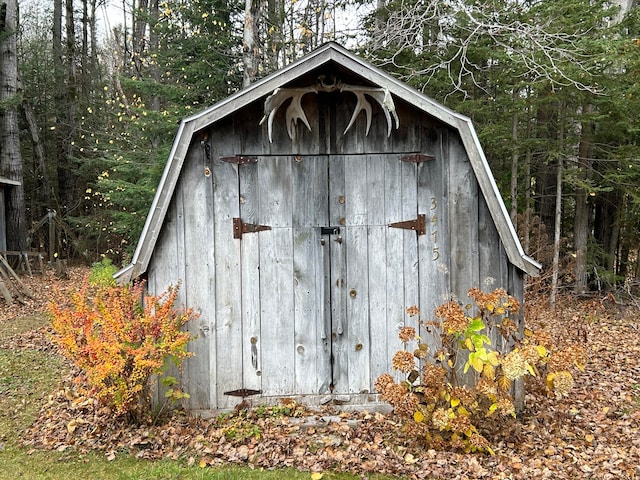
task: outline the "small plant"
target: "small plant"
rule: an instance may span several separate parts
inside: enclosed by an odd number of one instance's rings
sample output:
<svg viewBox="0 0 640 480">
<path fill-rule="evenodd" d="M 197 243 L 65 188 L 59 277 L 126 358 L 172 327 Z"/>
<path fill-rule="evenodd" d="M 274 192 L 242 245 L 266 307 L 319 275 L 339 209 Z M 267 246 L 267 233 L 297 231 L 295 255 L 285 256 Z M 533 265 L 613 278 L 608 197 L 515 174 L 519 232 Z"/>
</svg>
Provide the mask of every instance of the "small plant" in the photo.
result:
<svg viewBox="0 0 640 480">
<path fill-rule="evenodd" d="M 95 287 L 103 287 L 116 286 L 116 282 L 114 275 L 118 270 L 109 258 L 105 257 L 99 262 L 93 263 L 90 271 L 88 280 L 90 284 Z"/>
<path fill-rule="evenodd" d="M 382 399 L 390 403 L 396 412 L 406 420 L 405 429 L 418 440 L 432 448 L 453 448 L 468 452 L 493 452 L 488 441 L 478 427 L 489 418 L 515 416 L 515 408 L 511 392 L 512 383 L 525 376 L 539 377 L 546 373 L 546 387 L 557 395 L 566 395 L 573 385 L 572 367 L 582 368 L 585 359 L 581 349 L 573 347 L 555 352 L 550 337 L 543 332 L 526 331 L 523 338 L 518 338 L 517 324 L 508 316 L 518 314 L 519 302 L 500 288 L 488 293 L 472 288 L 469 293 L 477 308 L 476 315 L 469 315 L 472 305 L 463 308 L 459 303 L 451 301 L 437 307 L 434 313 L 437 320 L 419 323 L 431 335 L 439 335 L 441 348 L 429 356 L 429 348 L 413 327 L 403 327 L 398 334 L 406 349 L 398 351 L 392 359 L 393 369 L 407 375 L 406 379 L 398 383 L 391 374 L 383 374 L 377 380 L 375 386 Z M 487 332 L 495 327 L 509 347 L 502 352 L 492 348 L 492 341 Z M 406 309 L 409 316 L 419 316 L 420 310 L 416 306 Z M 409 347 L 412 342 L 417 344 L 415 349 Z"/>
<path fill-rule="evenodd" d="M 193 316 L 191 310 L 177 311 L 173 308 L 179 287 L 171 287 L 159 296 L 145 295 L 143 282 L 124 286 L 100 285 L 92 286 L 87 279 L 79 290 L 72 293 L 69 298 L 61 297 L 47 306 L 54 331 L 54 340 L 65 355 L 86 373 L 91 392 L 102 402 L 111 408 L 116 416 L 127 416 L 131 422 L 142 423 L 150 413 L 151 394 L 151 380 L 154 375 L 162 376 L 165 360 L 171 359 L 179 366 L 183 359 L 191 355 L 186 349 L 190 334 L 181 329 Z M 184 398 L 186 394 L 173 388 L 169 396 Z"/>
</svg>

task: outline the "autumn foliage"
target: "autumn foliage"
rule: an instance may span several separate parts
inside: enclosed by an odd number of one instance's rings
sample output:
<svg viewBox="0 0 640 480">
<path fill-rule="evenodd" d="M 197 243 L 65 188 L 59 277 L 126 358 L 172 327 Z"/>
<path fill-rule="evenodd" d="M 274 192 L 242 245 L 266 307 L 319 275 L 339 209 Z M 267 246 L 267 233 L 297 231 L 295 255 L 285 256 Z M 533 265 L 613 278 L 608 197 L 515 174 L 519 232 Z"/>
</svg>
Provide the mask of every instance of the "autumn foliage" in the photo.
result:
<svg viewBox="0 0 640 480">
<path fill-rule="evenodd" d="M 162 376 L 164 363 L 170 358 L 179 365 L 190 353 L 185 350 L 191 334 L 181 329 L 193 316 L 191 310 L 178 311 L 174 307 L 179 287 L 171 287 L 158 297 L 144 293 L 144 284 L 140 282 L 133 285 L 118 286 L 101 284 L 93 285 L 86 279 L 81 288 L 65 296 L 59 294 L 57 299 L 48 304 L 48 311 L 54 332 L 54 340 L 66 357 L 85 372 L 92 394 L 117 416 L 124 416 L 135 422 L 140 422 L 149 415 L 151 404 L 151 380 L 155 375 Z"/>
<path fill-rule="evenodd" d="M 509 317 L 518 314 L 519 302 L 500 288 L 486 294 L 475 287 L 468 292 L 478 312 L 472 314 L 473 305 L 463 306 L 453 300 L 435 308 L 435 320 L 420 321 L 421 328 L 430 335 L 439 335 L 442 348 L 432 353 L 414 327 L 403 327 L 398 334 L 406 348 L 393 355 L 392 367 L 407 377 L 398 383 L 391 374 L 383 374 L 377 379 L 375 387 L 383 399 L 392 405 L 396 413 L 405 418 L 405 430 L 430 448 L 454 449 L 469 452 L 492 452 L 491 446 L 479 427 L 489 419 L 512 416 L 516 413 L 512 394 L 514 382 L 526 376 L 537 379 L 550 394 L 561 397 L 568 394 L 574 383 L 572 370 L 583 369 L 585 361 L 584 351 L 575 345 L 558 350 L 547 333 L 524 330 L 524 335 L 520 335 L 515 321 Z M 421 315 L 418 307 L 410 307 L 406 312 L 411 316 Z M 497 350 L 492 344 L 499 341 L 503 347 Z M 490 332 L 497 332 L 500 338 L 490 338 Z"/>
</svg>

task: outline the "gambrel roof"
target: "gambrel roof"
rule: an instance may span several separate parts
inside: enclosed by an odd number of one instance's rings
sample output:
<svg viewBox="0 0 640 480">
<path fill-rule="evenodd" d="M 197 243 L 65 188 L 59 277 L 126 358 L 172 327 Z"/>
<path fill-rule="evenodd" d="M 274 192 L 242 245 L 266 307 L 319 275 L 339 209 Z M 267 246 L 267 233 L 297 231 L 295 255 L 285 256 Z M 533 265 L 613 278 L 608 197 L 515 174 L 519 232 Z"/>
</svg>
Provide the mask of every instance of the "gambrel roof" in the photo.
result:
<svg viewBox="0 0 640 480">
<path fill-rule="evenodd" d="M 487 204 L 510 262 L 516 267 L 530 275 L 536 276 L 542 266 L 525 254 L 510 219 L 470 119 L 440 104 L 363 60 L 336 43 L 331 42 L 320 47 L 308 55 L 210 107 L 181 121 L 153 202 L 131 263 L 116 274 L 119 279 L 126 282 L 145 273 L 147 269 L 194 133 L 199 131 L 257 100 L 265 98 L 277 89 L 331 62 L 377 86 L 437 119 L 457 131 L 460 135 L 482 193 Z"/>
</svg>

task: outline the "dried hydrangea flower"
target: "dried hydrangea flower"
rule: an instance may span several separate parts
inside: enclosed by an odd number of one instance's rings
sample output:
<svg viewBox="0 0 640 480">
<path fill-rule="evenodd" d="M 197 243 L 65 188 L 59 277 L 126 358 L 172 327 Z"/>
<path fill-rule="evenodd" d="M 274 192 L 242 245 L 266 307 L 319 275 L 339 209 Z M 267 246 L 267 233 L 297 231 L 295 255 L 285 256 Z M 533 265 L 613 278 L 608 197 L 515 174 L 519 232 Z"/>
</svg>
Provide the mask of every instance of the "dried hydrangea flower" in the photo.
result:
<svg viewBox="0 0 640 480">
<path fill-rule="evenodd" d="M 437 318 L 443 318 L 442 327 L 447 334 L 455 333 L 464 331 L 468 325 L 468 321 L 462 308 L 459 304 L 453 301 L 450 301 L 437 307 L 434 312 Z"/>
<path fill-rule="evenodd" d="M 527 364 L 525 359 L 520 352 L 515 350 L 506 355 L 502 363 L 502 368 L 506 378 L 510 380 L 514 380 L 521 377 L 527 373 Z"/>
<path fill-rule="evenodd" d="M 570 372 L 565 370 L 566 371 L 555 372 L 553 379 L 553 388 L 554 392 L 558 395 L 568 395 L 569 391 L 573 388 L 574 384 L 574 379 Z"/>
<path fill-rule="evenodd" d="M 434 427 L 440 430 L 444 430 L 449 426 L 450 418 L 449 411 L 441 407 L 433 412 L 431 421 Z"/>
<path fill-rule="evenodd" d="M 414 340 L 416 337 L 416 331 L 414 327 L 409 327 L 405 326 L 400 329 L 399 336 L 400 340 L 404 343 L 408 343 L 410 341 Z"/>
<path fill-rule="evenodd" d="M 394 370 L 398 370 L 404 373 L 408 373 L 415 369 L 414 357 L 412 353 L 404 350 L 400 350 L 393 355 L 392 362 L 392 366 Z"/>
</svg>

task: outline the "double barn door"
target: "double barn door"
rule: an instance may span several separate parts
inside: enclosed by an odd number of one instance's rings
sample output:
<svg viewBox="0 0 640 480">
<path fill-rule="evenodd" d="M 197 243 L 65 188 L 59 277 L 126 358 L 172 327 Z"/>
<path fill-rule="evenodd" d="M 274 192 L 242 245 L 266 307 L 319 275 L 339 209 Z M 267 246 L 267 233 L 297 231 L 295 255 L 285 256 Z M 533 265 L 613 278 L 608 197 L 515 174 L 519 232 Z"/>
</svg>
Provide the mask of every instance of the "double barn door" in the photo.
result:
<svg viewBox="0 0 640 480">
<path fill-rule="evenodd" d="M 226 215 L 216 215 L 216 223 L 232 221 L 240 274 L 241 309 L 236 334 L 242 337 L 242 365 L 233 366 L 242 370 L 242 389 L 259 391 L 265 396 L 372 393 L 375 378 L 390 368 L 390 358 L 399 347 L 396 331 L 407 321 L 405 307 L 419 304 L 419 255 L 421 239 L 427 238 L 424 212 L 419 212 L 418 184 L 422 164 L 400 160 L 400 155 L 370 155 L 269 156 L 243 160 L 223 168 L 237 181 L 237 196 L 230 189 L 221 189 L 216 198 L 218 212 L 228 207 Z M 224 282 L 225 271 L 217 271 L 217 282 Z"/>
</svg>

